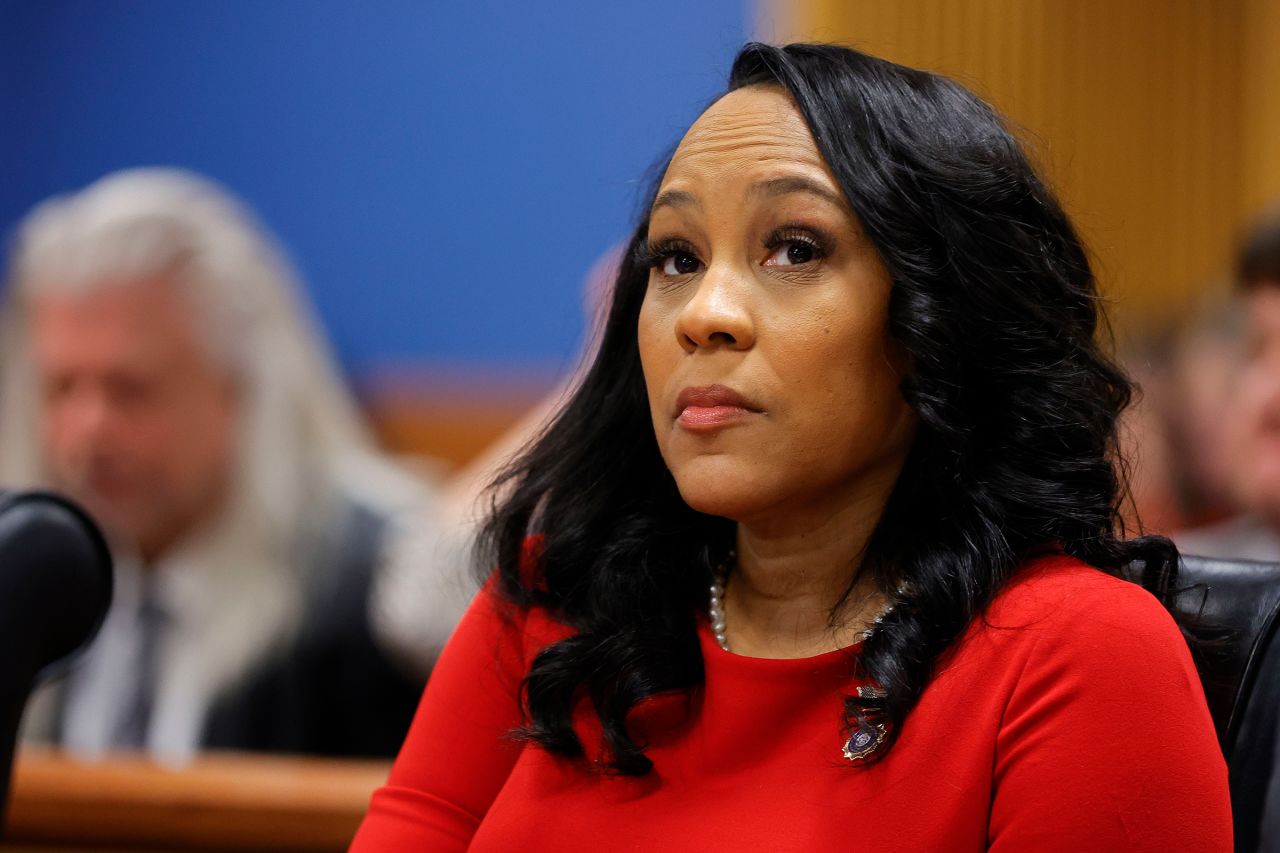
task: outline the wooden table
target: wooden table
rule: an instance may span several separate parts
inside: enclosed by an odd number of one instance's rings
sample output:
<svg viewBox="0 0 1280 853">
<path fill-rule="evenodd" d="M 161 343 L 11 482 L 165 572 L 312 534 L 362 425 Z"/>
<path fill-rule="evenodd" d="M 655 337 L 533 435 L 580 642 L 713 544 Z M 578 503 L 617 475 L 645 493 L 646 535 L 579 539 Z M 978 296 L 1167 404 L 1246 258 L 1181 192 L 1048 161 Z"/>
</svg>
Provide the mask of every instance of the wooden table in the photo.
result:
<svg viewBox="0 0 1280 853">
<path fill-rule="evenodd" d="M 205 851 L 228 850 L 291 851 L 344 851 L 367 807 L 370 794 L 385 778 L 390 763 L 209 752 L 181 769 L 166 768 L 139 757 L 117 755 L 92 764 L 82 763 L 54 750 L 24 747 L 16 759 L 3 849 L 14 851 Z"/>
</svg>

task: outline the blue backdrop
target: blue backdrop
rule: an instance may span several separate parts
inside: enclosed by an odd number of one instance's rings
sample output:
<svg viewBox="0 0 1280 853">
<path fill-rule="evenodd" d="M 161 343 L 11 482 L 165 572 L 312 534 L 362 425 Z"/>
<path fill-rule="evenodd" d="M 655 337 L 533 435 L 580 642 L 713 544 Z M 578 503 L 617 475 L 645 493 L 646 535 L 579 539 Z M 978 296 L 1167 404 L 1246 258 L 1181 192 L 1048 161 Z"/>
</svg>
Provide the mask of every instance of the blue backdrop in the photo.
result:
<svg viewBox="0 0 1280 853">
<path fill-rule="evenodd" d="M 292 253 L 341 359 L 356 377 L 388 366 L 566 364 L 582 330 L 582 279 L 594 261 L 628 232 L 644 175 L 722 85 L 733 55 L 750 31 L 745 0 L 646 0 L 642 3 L 277 0 L 270 2 L 175 2 L 171 0 L 0 0 L 0 228 L 7 234 L 30 206 L 47 195 L 80 187 L 108 171 L 137 164 L 177 164 L 208 174 L 246 198 Z"/>
</svg>

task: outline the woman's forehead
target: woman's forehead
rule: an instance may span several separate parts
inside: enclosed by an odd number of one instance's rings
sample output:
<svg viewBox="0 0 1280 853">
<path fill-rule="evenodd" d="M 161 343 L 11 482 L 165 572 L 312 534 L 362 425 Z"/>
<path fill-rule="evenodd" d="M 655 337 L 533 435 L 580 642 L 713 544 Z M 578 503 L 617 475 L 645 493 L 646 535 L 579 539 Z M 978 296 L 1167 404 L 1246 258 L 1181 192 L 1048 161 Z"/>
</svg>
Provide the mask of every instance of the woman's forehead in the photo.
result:
<svg viewBox="0 0 1280 853">
<path fill-rule="evenodd" d="M 722 97 L 701 115 L 681 140 L 662 181 L 662 189 L 688 180 L 738 178 L 779 170 L 817 173 L 834 183 L 803 117 L 785 91 L 777 87 L 755 86 L 733 91 Z"/>
</svg>

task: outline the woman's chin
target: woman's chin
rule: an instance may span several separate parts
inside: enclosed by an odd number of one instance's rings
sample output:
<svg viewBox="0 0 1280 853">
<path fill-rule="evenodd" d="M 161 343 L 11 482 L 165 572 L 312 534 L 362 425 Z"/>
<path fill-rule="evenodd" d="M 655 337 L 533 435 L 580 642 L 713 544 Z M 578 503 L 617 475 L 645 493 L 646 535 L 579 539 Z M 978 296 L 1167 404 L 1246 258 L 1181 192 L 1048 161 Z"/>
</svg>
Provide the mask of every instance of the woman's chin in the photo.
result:
<svg viewBox="0 0 1280 853">
<path fill-rule="evenodd" d="M 699 453 L 695 454 L 671 454 L 665 458 L 682 498 L 689 506 L 699 512 L 740 521 L 757 516 L 773 505 L 788 480 L 787 476 L 763 463 L 757 454 L 727 453 Z"/>
<path fill-rule="evenodd" d="M 734 480 L 697 478 L 694 482 L 687 482 L 690 478 L 677 478 L 677 483 L 681 496 L 690 507 L 701 513 L 741 521 L 757 516 L 768 509 L 768 504 L 761 489 L 751 487 L 745 479 L 739 478 Z"/>
</svg>

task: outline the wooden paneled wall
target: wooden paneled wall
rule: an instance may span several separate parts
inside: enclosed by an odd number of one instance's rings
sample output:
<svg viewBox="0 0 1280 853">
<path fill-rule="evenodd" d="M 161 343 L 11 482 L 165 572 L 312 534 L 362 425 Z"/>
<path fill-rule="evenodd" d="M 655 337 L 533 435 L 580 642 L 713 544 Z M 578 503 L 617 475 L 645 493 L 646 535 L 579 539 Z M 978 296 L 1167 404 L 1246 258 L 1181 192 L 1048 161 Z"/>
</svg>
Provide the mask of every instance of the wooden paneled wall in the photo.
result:
<svg viewBox="0 0 1280 853">
<path fill-rule="evenodd" d="M 1241 103 L 1244 189 L 1243 198 L 1245 212 L 1251 215 L 1264 207 L 1280 204 L 1280 0 L 1243 0 L 1242 91 Z"/>
<path fill-rule="evenodd" d="M 773 42 L 808 39 L 848 43 L 897 62 L 940 71 L 961 80 L 999 107 L 1019 129 L 1090 243 L 1117 327 L 1139 331 L 1176 319 L 1198 291 L 1229 269 L 1234 244 L 1248 217 L 1280 194 L 1280 0 L 791 0 L 765 0 L 759 8 L 759 36 Z"/>
</svg>

